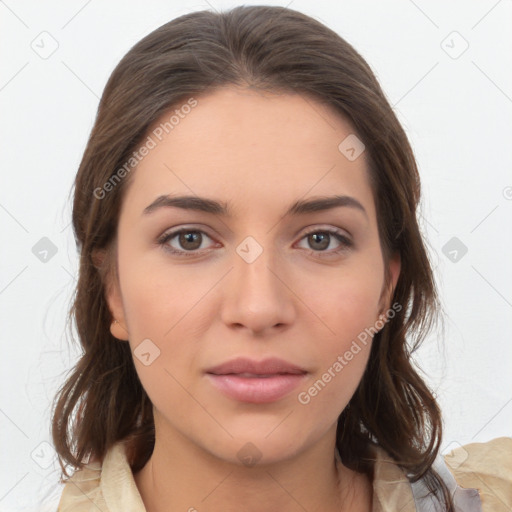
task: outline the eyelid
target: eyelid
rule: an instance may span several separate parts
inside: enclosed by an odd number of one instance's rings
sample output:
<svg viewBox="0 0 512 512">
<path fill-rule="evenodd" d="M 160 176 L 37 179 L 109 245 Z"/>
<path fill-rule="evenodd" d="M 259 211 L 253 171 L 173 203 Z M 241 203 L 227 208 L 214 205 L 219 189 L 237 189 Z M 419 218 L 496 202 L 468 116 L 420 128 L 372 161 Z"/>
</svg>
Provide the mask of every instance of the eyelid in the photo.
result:
<svg viewBox="0 0 512 512">
<path fill-rule="evenodd" d="M 307 230 L 302 233 L 302 238 L 308 234 L 324 230 L 325 231 L 335 231 L 345 235 L 352 240 L 352 235 L 347 229 L 327 224 L 312 224 L 312 225 L 302 228 L 293 236 L 297 237 L 303 230 Z M 159 240 L 171 234 L 176 235 L 183 231 L 195 231 L 203 233 L 211 238 L 215 238 L 206 229 L 197 225 L 179 225 L 175 227 L 169 228 L 162 234 L 158 238 Z"/>
<path fill-rule="evenodd" d="M 304 236 L 313 233 L 322 231 L 331 232 L 335 232 L 348 238 L 352 241 L 352 236 L 350 232 L 344 228 L 340 228 L 336 226 L 330 225 L 315 224 L 306 228 L 305 227 L 306 231 L 301 235 Z"/>
<path fill-rule="evenodd" d="M 351 236 L 347 231 L 337 227 L 332 226 L 324 227 L 317 225 L 315 225 L 301 235 L 297 243 L 299 243 L 311 234 L 318 233 L 327 233 L 332 237 L 336 238 L 340 245 L 338 248 L 324 251 L 316 251 L 312 249 L 302 249 L 318 258 L 324 258 L 324 259 L 340 257 L 342 253 L 344 253 L 355 248 L 355 244 Z"/>
<path fill-rule="evenodd" d="M 302 249 L 321 257 L 335 256 L 344 250 L 350 249 L 355 245 L 351 235 L 347 230 L 330 225 L 320 225 L 316 224 L 307 227 L 302 233 L 296 243 L 300 242 L 309 235 L 315 233 L 327 233 L 331 236 L 342 238 L 337 240 L 341 245 L 339 248 L 326 251 L 316 251 L 312 249 Z M 157 238 L 157 245 L 161 246 L 166 250 L 174 255 L 191 257 L 202 255 L 210 249 L 198 249 L 191 251 L 179 250 L 168 246 L 167 243 L 183 232 L 196 232 L 205 235 L 212 240 L 215 238 L 209 234 L 207 230 L 194 226 L 181 225 L 175 228 L 170 228 Z"/>
<path fill-rule="evenodd" d="M 207 251 L 209 249 L 203 249 L 191 251 L 177 250 L 169 246 L 165 247 L 168 243 L 171 240 L 183 232 L 197 232 L 205 235 L 212 240 L 214 239 L 205 229 L 194 226 L 185 226 L 187 225 L 168 229 L 163 234 L 158 237 L 156 241 L 158 246 L 164 246 L 163 248 L 168 251 L 174 254 L 180 254 L 199 255 Z"/>
</svg>

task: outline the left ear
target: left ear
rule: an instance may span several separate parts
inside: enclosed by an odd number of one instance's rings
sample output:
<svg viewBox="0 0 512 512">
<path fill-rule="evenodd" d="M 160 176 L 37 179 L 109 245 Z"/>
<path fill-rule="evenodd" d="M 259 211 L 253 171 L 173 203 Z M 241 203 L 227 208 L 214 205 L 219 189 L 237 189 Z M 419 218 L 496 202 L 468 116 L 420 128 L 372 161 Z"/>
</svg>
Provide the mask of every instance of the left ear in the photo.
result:
<svg viewBox="0 0 512 512">
<path fill-rule="evenodd" d="M 387 279 L 382 290 L 380 304 L 379 313 L 383 314 L 391 307 L 391 303 L 398 279 L 400 274 L 401 266 L 400 252 L 396 251 L 389 260 L 387 269 Z"/>
</svg>

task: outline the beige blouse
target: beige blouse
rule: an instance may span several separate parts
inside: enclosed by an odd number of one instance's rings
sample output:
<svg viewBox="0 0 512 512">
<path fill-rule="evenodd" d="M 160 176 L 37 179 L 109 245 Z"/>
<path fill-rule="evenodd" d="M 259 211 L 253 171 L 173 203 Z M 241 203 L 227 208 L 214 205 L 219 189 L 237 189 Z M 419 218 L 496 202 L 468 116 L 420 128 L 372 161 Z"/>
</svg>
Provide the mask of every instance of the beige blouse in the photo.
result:
<svg viewBox="0 0 512 512">
<path fill-rule="evenodd" d="M 512 512 L 512 437 L 501 437 L 485 443 L 472 443 L 457 448 L 446 455 L 440 456 L 441 462 L 455 478 L 457 485 L 452 494 L 463 503 L 471 503 L 461 508 L 463 512 L 481 511 L 486 512 Z M 75 473 L 65 484 L 57 512 L 146 512 L 145 508 L 126 457 L 123 444 L 117 443 L 107 453 L 102 465 L 98 463 L 91 463 Z M 420 510 L 437 510 L 427 505 L 418 503 L 418 492 L 421 483 L 411 484 L 406 477 L 404 472 L 398 467 L 382 448 L 376 448 L 375 453 L 376 458 L 373 485 L 373 499 L 372 512 L 416 512 Z M 336 452 L 338 464 L 340 459 Z"/>
</svg>

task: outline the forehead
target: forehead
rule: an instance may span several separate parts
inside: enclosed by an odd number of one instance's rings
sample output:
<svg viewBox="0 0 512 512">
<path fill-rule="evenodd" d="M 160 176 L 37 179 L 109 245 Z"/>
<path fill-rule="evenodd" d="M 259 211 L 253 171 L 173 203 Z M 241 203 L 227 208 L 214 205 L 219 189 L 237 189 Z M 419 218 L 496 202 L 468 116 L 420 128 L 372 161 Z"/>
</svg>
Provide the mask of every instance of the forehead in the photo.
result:
<svg viewBox="0 0 512 512">
<path fill-rule="evenodd" d="M 340 151 L 339 146 L 347 137 L 354 136 L 354 131 L 349 121 L 327 106 L 308 96 L 288 93 L 278 94 L 234 87 L 223 88 L 204 96 L 193 97 L 196 102 L 194 108 L 180 108 L 190 103 L 185 100 L 165 113 L 151 126 L 146 135 L 152 141 L 150 150 L 141 160 L 136 169 L 127 193 L 128 202 L 141 210 L 158 195 L 173 193 L 211 197 L 227 200 L 241 210 L 275 208 L 277 201 L 283 207 L 296 199 L 316 195 L 342 194 L 355 196 L 373 214 L 373 199 L 369 183 L 364 152 L 352 162 Z"/>
</svg>

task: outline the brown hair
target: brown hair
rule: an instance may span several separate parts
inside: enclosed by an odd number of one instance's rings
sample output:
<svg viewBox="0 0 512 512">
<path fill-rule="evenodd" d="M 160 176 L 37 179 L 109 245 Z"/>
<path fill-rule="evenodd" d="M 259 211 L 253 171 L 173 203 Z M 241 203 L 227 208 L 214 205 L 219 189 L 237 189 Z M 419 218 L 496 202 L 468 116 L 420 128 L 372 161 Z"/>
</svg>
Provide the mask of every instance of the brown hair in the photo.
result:
<svg viewBox="0 0 512 512">
<path fill-rule="evenodd" d="M 447 510 L 454 510 L 447 488 L 431 466 L 439 450 L 442 436 L 442 416 L 434 397 L 412 364 L 411 355 L 435 323 L 440 309 L 432 270 L 416 217 L 420 194 L 420 179 L 409 141 L 368 64 L 353 47 L 332 30 L 304 14 L 284 7 L 241 6 L 219 13 L 204 11 L 186 14 L 158 28 L 135 45 L 120 61 L 106 84 L 91 133 L 74 183 L 73 226 L 80 257 L 79 276 L 70 317 L 74 319 L 84 353 L 55 398 L 51 431 L 63 473 L 67 476 L 64 462 L 79 470 L 90 456 L 101 460 L 113 444 L 124 439 L 129 447 L 129 461 L 134 473 L 143 467 L 151 455 L 155 440 L 152 405 L 138 378 L 128 343 L 118 342 L 108 330 L 112 319 L 105 296 L 106 274 L 115 275 L 116 231 L 123 194 L 131 175 L 119 181 L 100 199 L 95 192 L 111 179 L 147 135 L 148 129 L 161 115 L 182 102 L 230 84 L 274 92 L 301 93 L 327 105 L 350 122 L 365 145 L 371 183 L 376 206 L 380 240 L 386 263 L 397 250 L 401 259 L 401 272 L 392 299 L 403 306 L 374 338 L 368 363 L 358 389 L 338 419 L 337 444 L 344 465 L 373 477 L 371 445 L 378 444 L 403 467 L 412 482 L 425 476 L 430 491 L 445 498 Z M 94 256 L 99 250 L 108 255 L 102 265 L 96 266 Z"/>
</svg>

